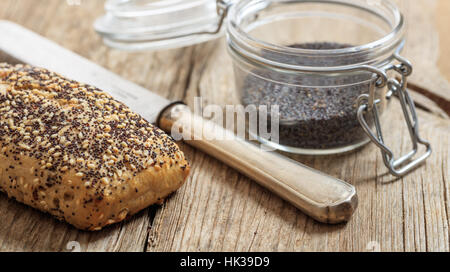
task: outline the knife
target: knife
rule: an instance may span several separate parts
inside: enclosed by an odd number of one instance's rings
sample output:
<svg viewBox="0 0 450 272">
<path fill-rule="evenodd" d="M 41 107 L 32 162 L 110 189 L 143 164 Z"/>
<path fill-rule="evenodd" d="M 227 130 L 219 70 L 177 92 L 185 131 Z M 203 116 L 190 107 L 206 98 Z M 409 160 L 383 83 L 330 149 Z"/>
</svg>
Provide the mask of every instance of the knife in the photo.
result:
<svg viewBox="0 0 450 272">
<path fill-rule="evenodd" d="M 181 126 L 186 143 L 212 156 L 249 177 L 291 203 L 309 216 L 321 222 L 335 224 L 348 221 L 357 207 L 358 200 L 354 186 L 301 164 L 275 152 L 269 152 L 236 136 L 232 132 L 228 131 L 212 122 L 204 120 L 199 116 L 192 114 L 186 105 L 172 102 L 136 84 L 131 82 L 72 52 L 43 37 L 12 22 L 0 20 L 0 61 L 20 62 L 48 69 L 74 80 L 95 86 L 107 92 L 116 99 L 123 102 L 150 122 L 157 123 L 159 127 L 170 134 L 174 125 Z M 218 138 L 227 140 L 209 140 L 216 139 L 211 133 L 218 133 L 227 137 Z"/>
</svg>

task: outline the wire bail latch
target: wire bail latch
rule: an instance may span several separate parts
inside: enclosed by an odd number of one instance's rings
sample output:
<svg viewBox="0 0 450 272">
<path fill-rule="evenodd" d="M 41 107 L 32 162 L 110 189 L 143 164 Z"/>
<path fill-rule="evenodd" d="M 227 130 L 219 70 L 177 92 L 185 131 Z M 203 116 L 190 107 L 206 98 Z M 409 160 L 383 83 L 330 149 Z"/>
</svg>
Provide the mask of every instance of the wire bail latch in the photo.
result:
<svg viewBox="0 0 450 272">
<path fill-rule="evenodd" d="M 400 82 L 394 78 L 390 78 L 387 82 L 388 90 L 387 97 L 395 96 L 399 99 L 408 129 L 413 146 L 412 150 L 407 154 L 397 159 L 396 160 L 391 149 L 385 145 L 382 132 L 377 105 L 382 101 L 379 99 L 375 99 L 375 92 L 376 88 L 380 88 L 379 84 L 371 83 L 370 93 L 361 95 L 358 99 L 358 108 L 357 117 L 362 127 L 368 136 L 381 150 L 384 162 L 391 174 L 398 177 L 402 177 L 414 169 L 427 159 L 431 155 L 432 151 L 430 143 L 422 139 L 419 134 L 419 124 L 414 103 L 407 89 L 407 80 L 413 70 L 410 62 L 397 53 L 393 56 L 400 64 L 389 66 L 385 71 L 392 70 L 400 74 L 401 78 Z M 376 135 L 372 130 L 368 124 L 365 115 L 371 111 L 376 131 Z M 418 158 L 412 159 L 417 153 L 419 144 L 426 146 L 426 152 Z M 383 73 L 386 80 L 386 73 Z"/>
<path fill-rule="evenodd" d="M 228 11 L 230 7 L 232 4 L 232 0 L 216 0 L 216 10 L 219 17 L 219 19 L 216 30 L 215 31 L 199 33 L 197 34 L 216 34 L 220 32 L 222 28 L 224 22 L 228 14 Z"/>
</svg>

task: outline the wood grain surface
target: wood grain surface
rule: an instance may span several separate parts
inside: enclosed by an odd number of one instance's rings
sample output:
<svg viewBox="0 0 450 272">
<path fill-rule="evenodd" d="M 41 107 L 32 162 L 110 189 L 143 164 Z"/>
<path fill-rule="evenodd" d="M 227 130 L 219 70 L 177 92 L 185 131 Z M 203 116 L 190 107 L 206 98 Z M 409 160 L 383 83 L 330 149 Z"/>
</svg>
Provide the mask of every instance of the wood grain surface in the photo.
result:
<svg viewBox="0 0 450 272">
<path fill-rule="evenodd" d="M 450 83 L 450 41 L 448 34 L 450 23 L 450 5 L 448 0 L 413 0 L 400 2 L 408 21 L 408 43 L 404 54 L 413 62 L 415 70 L 412 79 L 413 95 L 419 107 L 420 129 L 422 136 L 432 142 L 434 153 L 424 166 L 404 178 L 396 179 L 388 174 L 377 148 L 372 144 L 352 153 L 338 156 L 316 157 L 293 156 L 296 160 L 356 185 L 360 202 L 358 209 L 349 223 L 333 226 L 317 223 L 278 197 L 213 158 L 180 143 L 192 166 L 192 173 L 186 184 L 161 206 L 150 207 L 127 221 L 95 233 L 79 231 L 46 215 L 18 203 L 0 193 L 0 251 L 70 251 L 78 243 L 82 251 L 347 251 L 449 251 L 450 185 L 449 145 L 450 139 Z M 0 18 L 16 22 L 105 67 L 120 75 L 170 99 L 183 101 L 192 106 L 194 96 L 202 96 L 205 103 L 227 104 L 236 101 L 231 61 L 227 54 L 224 39 L 184 48 L 154 52 L 129 53 L 107 48 L 92 28 L 93 21 L 103 13 L 103 1 L 81 0 L 80 5 L 70 5 L 78 1 L 46 0 L 1 0 L 0 5 Z M 394 104 L 383 125 L 388 143 L 397 154 L 407 151 L 410 146 L 398 104 Z"/>
</svg>

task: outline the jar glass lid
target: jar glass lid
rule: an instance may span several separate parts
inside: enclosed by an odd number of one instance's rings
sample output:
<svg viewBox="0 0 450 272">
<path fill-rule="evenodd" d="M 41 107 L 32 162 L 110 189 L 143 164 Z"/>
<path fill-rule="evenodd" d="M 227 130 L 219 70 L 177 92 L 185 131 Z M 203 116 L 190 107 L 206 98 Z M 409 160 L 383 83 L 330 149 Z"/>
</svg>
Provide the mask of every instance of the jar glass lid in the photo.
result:
<svg viewBox="0 0 450 272">
<path fill-rule="evenodd" d="M 102 35 L 106 44 L 112 47 L 128 50 L 163 49 L 186 46 L 217 38 L 223 34 L 222 22 L 222 18 L 215 0 L 108 0 L 105 5 L 106 14 L 95 21 L 94 27 L 97 32 Z"/>
</svg>

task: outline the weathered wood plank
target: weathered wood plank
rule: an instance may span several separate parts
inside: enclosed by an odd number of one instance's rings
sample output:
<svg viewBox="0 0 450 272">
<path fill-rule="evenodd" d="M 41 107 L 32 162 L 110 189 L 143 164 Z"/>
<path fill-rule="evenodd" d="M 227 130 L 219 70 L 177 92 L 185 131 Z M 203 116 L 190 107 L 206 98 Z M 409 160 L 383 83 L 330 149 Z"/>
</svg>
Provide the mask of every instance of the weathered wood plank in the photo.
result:
<svg viewBox="0 0 450 272">
<path fill-rule="evenodd" d="M 449 83 L 450 81 L 450 51 L 448 50 L 450 46 L 450 35 L 449 37 L 448 32 L 450 21 L 448 16 L 448 12 L 450 9 L 450 2 L 445 0 L 439 0 L 436 8 L 437 14 L 434 18 L 435 27 L 439 34 L 439 59 L 437 63 L 442 75 L 446 78 Z"/>
<path fill-rule="evenodd" d="M 174 251 L 186 250 L 199 251 L 241 250 L 260 251 L 268 250 L 285 251 L 318 251 L 353 250 L 364 251 L 368 247 L 379 244 L 381 250 L 392 251 L 438 250 L 449 251 L 448 234 L 448 214 L 444 195 L 448 193 L 444 187 L 442 176 L 449 168 L 434 167 L 436 162 L 448 153 L 449 121 L 435 121 L 435 117 L 421 112 L 424 136 L 430 138 L 434 135 L 432 143 L 436 151 L 432 161 L 405 178 L 396 180 L 388 174 L 377 150 L 372 144 L 355 153 L 335 157 L 321 158 L 306 158 L 298 157 L 299 160 L 325 172 L 351 182 L 357 186 L 360 202 L 359 207 L 354 217 L 347 225 L 327 226 L 313 221 L 279 198 L 231 170 L 226 171 L 225 176 L 215 169 L 223 167 L 211 158 L 199 158 L 198 152 L 186 150 L 194 165 L 202 164 L 201 169 L 197 166 L 193 168 L 193 174 L 187 184 L 176 194 L 177 200 L 167 203 L 158 211 L 150 233 L 150 250 L 155 251 L 165 250 Z M 390 133 L 390 139 L 404 139 L 401 144 L 395 140 L 394 151 L 398 153 L 407 149 L 407 131 L 398 131 Z M 398 127 L 402 119 L 395 117 L 385 124 L 385 128 Z M 393 116 L 400 116 L 398 109 Z"/>
<path fill-rule="evenodd" d="M 411 1 L 403 1 L 403 6 L 408 28 L 407 43 L 404 54 L 414 65 L 414 72 L 410 80 L 416 85 L 421 87 L 420 91 L 432 99 L 450 115 L 450 70 L 448 67 L 450 57 L 448 51 L 450 44 L 448 37 L 448 27 L 450 24 L 450 19 L 448 15 L 450 4 L 445 0 L 437 0 L 429 1 L 425 0 Z"/>
<path fill-rule="evenodd" d="M 362 251 L 369 250 L 400 251 L 449 251 L 449 153 L 450 123 L 436 105 L 441 106 L 448 102 L 450 72 L 448 66 L 450 41 L 446 38 L 450 22 L 448 16 L 438 16 L 449 12 L 447 0 L 402 1 L 409 21 L 409 38 L 405 55 L 413 61 L 415 69 L 412 81 L 445 102 L 440 102 L 419 98 L 423 107 L 432 113 L 419 112 L 423 137 L 432 141 L 435 152 L 428 163 L 403 179 L 395 180 L 387 174 L 376 146 L 369 145 L 354 153 L 328 157 L 295 157 L 299 161 L 352 183 L 357 187 L 360 205 L 352 220 L 347 225 L 329 226 L 315 222 L 278 197 L 214 159 L 181 143 L 181 145 L 192 165 L 192 174 L 186 184 L 160 208 L 154 207 L 145 210 L 127 222 L 106 229 L 97 233 L 81 232 L 27 207 L 0 195 L 0 251 L 64 251 L 69 241 L 79 241 L 82 251 L 177 251 L 182 250 L 205 251 L 272 251 Z M 46 0 L 37 2 L 32 0 L 0 1 L 0 19 L 13 20 L 41 34 L 131 80 L 171 99 L 182 99 L 192 106 L 194 96 L 203 96 L 205 104 L 230 104 L 238 100 L 233 86 L 233 72 L 223 39 L 187 48 L 155 52 L 129 53 L 106 48 L 92 29 L 92 23 L 103 11 L 103 1 L 82 1 L 81 6 L 70 6 L 64 1 Z M 396 153 L 408 150 L 406 131 L 397 129 L 403 121 L 397 107 L 385 122 L 386 137 Z"/>
<path fill-rule="evenodd" d="M 103 13 L 103 1 L 82 1 L 81 6 L 69 6 L 66 1 L 47 0 L 38 2 L 29 0 L 25 1 L 0 1 L 0 18 L 15 21 L 68 48 L 88 58 L 129 79 L 170 98 L 178 98 L 173 94 L 182 93 L 185 87 L 191 60 L 189 49 L 183 49 L 160 52 L 128 53 L 109 49 L 103 45 L 101 39 L 93 30 L 92 24 L 95 19 Z M 98 233 L 82 232 L 77 230 L 48 216 L 6 198 L 5 194 L 0 194 L 0 214 L 3 221 L 0 225 L 0 251 L 65 251 L 68 242 L 73 241 L 79 242 L 82 251 L 143 251 L 147 245 L 147 230 L 152 220 L 150 215 L 156 207 L 145 210 L 127 222 L 106 229 Z"/>
<path fill-rule="evenodd" d="M 448 165 L 441 167 L 442 157 L 448 156 L 448 128 L 450 123 L 436 118 L 432 115 L 420 111 L 422 135 L 427 139 L 432 139 L 435 152 L 432 159 L 426 165 L 405 178 L 396 180 L 388 174 L 376 147 L 370 145 L 355 153 L 340 156 L 311 158 L 297 157 L 299 161 L 355 184 L 360 198 L 360 205 L 352 221 L 344 226 L 327 226 L 314 222 L 283 201 L 232 170 L 228 170 L 226 176 L 213 174 L 220 165 L 217 161 L 204 163 L 207 169 L 195 167 L 187 186 L 178 192 L 176 201 L 166 204 L 157 214 L 150 233 L 150 251 L 168 250 L 172 251 L 187 250 L 199 251 L 236 250 L 259 251 L 263 250 L 296 251 L 356 250 L 360 251 L 377 249 L 387 251 L 449 251 L 448 218 L 446 196 L 448 192 L 446 184 L 442 177 L 449 170 Z M 231 62 L 225 51 L 224 43 L 214 43 L 215 51 L 211 53 L 208 45 L 195 46 L 195 54 L 200 54 L 195 63 L 191 80 L 186 96 L 186 100 L 191 106 L 193 97 L 201 95 L 205 102 L 223 105 L 235 102 Z M 397 155 L 409 149 L 408 137 L 399 108 L 397 104 L 384 126 L 389 143 Z M 406 56 L 412 59 L 416 66 L 420 66 L 423 55 L 415 55 L 421 44 L 413 40 L 413 47 L 405 52 Z M 433 103 L 416 94 L 423 104 L 424 108 L 444 118 L 446 114 Z M 197 164 L 198 152 L 187 150 L 188 157 L 195 157 L 193 164 Z M 417 17 L 420 10 L 419 3 L 408 16 Z M 189 216 L 183 213 L 188 206 Z M 419 38 L 421 32 L 416 32 L 415 37 Z M 204 55 L 210 55 L 206 61 Z"/>
</svg>

